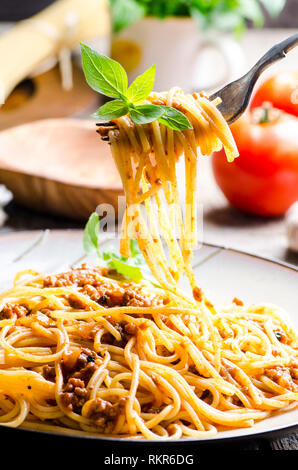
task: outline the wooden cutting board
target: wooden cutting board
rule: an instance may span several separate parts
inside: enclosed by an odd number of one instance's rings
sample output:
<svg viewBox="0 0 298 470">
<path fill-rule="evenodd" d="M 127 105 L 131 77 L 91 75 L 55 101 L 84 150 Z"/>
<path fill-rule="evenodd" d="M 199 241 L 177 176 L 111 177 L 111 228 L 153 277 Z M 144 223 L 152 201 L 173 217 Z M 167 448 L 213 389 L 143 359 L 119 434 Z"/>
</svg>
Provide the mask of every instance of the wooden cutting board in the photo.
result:
<svg viewBox="0 0 298 470">
<path fill-rule="evenodd" d="M 71 90 L 66 91 L 62 88 L 60 71 L 57 66 L 41 74 L 23 81 L 12 93 L 7 99 L 3 106 L 0 107 L 0 130 L 4 130 L 11 127 L 33 121 L 48 118 L 52 118 L 73 117 L 79 115 L 90 115 L 100 104 L 99 99 L 99 95 L 92 90 L 86 83 L 82 69 L 75 64 L 72 65 L 73 86 Z"/>
<path fill-rule="evenodd" d="M 37 211 L 64 216 L 81 221 L 85 221 L 98 204 L 104 203 L 113 204 L 117 214 L 118 196 L 122 194 L 122 185 L 112 158 L 109 145 L 101 141 L 97 133 L 94 121 L 75 119 L 48 119 L 25 124 L 0 132 L 0 182 L 6 185 L 13 193 L 15 202 Z"/>
</svg>

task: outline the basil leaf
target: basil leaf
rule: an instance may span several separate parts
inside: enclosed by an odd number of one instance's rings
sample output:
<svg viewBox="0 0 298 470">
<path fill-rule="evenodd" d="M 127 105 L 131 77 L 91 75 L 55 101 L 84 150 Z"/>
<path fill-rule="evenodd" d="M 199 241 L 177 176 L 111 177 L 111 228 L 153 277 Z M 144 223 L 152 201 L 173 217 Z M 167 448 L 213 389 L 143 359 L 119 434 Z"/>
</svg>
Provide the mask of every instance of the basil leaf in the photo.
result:
<svg viewBox="0 0 298 470">
<path fill-rule="evenodd" d="M 130 108 L 129 114 L 132 120 L 137 124 L 145 124 L 150 123 L 156 120 L 161 117 L 164 113 L 165 111 L 164 106 L 150 105 L 140 105 L 132 108 Z"/>
<path fill-rule="evenodd" d="M 139 248 L 138 243 L 135 239 L 130 239 L 130 244 L 131 256 L 134 257 L 140 255 L 142 256 L 142 254 Z"/>
<path fill-rule="evenodd" d="M 89 254 L 95 251 L 97 251 L 98 256 L 101 257 L 99 250 L 98 244 L 99 226 L 100 226 L 98 213 L 94 212 L 90 215 L 90 216 L 88 221 L 85 227 L 83 235 L 83 246 L 86 253 Z"/>
<path fill-rule="evenodd" d="M 192 129 L 192 126 L 187 117 L 182 113 L 176 109 L 172 107 L 166 106 L 164 106 L 165 110 L 165 113 L 158 119 L 159 123 L 163 124 L 174 130 L 180 131 L 181 130 L 188 129 Z"/>
<path fill-rule="evenodd" d="M 143 279 L 147 280 L 157 287 L 161 287 L 156 283 L 156 281 L 154 277 L 149 269 L 145 260 L 139 248 L 136 240 L 130 239 L 131 257 L 127 258 L 115 252 L 113 248 L 109 249 L 104 252 L 102 257 L 105 262 L 107 267 L 114 269 L 121 274 L 126 277 L 135 281 L 139 281 Z"/>
<path fill-rule="evenodd" d="M 126 258 L 118 254 L 112 249 L 103 252 L 103 259 L 106 263 L 107 267 L 114 269 L 119 273 L 124 276 L 136 281 L 140 281 L 143 277 L 140 268 L 134 265 L 134 258 Z"/>
<path fill-rule="evenodd" d="M 140 268 L 135 266 L 129 265 L 128 263 L 121 261 L 117 259 L 113 259 L 108 263 L 109 267 L 114 269 L 122 275 L 126 277 L 135 281 L 139 281 L 143 279 L 143 276 Z"/>
<path fill-rule="evenodd" d="M 94 90 L 110 97 L 123 99 L 127 90 L 127 76 L 123 67 L 117 62 L 93 50 L 86 45 L 81 43 L 82 63 L 85 76 L 88 83 Z"/>
<path fill-rule="evenodd" d="M 108 102 L 99 108 L 96 112 L 92 114 L 92 117 L 107 120 L 118 118 L 128 113 L 128 107 L 123 101 L 117 100 L 112 101 Z"/>
<path fill-rule="evenodd" d="M 130 86 L 127 91 L 127 97 L 132 103 L 137 104 L 143 102 L 151 92 L 153 88 L 155 76 L 155 65 L 153 65 L 141 75 L 137 77 L 133 83 Z"/>
</svg>

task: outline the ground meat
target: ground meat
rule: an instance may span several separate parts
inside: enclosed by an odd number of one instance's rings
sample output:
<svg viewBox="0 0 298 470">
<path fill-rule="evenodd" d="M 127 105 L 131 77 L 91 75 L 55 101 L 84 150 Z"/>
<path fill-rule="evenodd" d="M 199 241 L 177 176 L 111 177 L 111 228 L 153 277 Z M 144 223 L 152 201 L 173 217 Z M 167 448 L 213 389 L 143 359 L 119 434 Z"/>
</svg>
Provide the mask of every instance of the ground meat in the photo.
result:
<svg viewBox="0 0 298 470">
<path fill-rule="evenodd" d="M 125 293 L 122 302 L 122 306 L 149 307 L 155 305 L 161 305 L 164 303 L 162 299 L 157 298 L 153 298 L 153 299 L 147 297 L 143 294 L 135 289 L 128 288 Z"/>
<path fill-rule="evenodd" d="M 289 371 L 293 381 L 298 385 L 297 380 L 298 382 L 298 360 L 296 359 L 292 359 L 292 362 L 291 360 Z"/>
<path fill-rule="evenodd" d="M 72 309 L 81 310 L 90 309 L 85 303 L 74 294 L 70 294 L 67 298 L 67 299 L 69 303 L 70 307 L 74 308 Z"/>
<path fill-rule="evenodd" d="M 164 357 L 167 357 L 172 355 L 172 353 L 163 345 L 158 345 L 156 349 L 158 354 Z"/>
<path fill-rule="evenodd" d="M 97 267 L 89 267 L 84 263 L 80 268 L 74 269 L 67 272 L 55 275 L 51 275 L 45 278 L 43 283 L 44 287 L 53 287 L 74 286 L 83 287 L 84 285 L 97 283 L 100 282 L 100 276 L 104 276 L 107 274 L 107 270 L 103 268 Z"/>
<path fill-rule="evenodd" d="M 62 366 L 63 374 L 65 378 L 73 377 L 82 379 L 86 382 L 88 382 L 93 374 L 97 367 L 101 362 L 97 354 L 93 351 L 87 348 L 82 348 L 81 350 L 75 351 L 69 354 L 64 354 L 62 361 Z"/>
<path fill-rule="evenodd" d="M 280 342 L 284 344 L 288 344 L 289 342 L 287 336 L 284 331 L 280 328 L 276 328 L 274 331 L 274 333 L 276 337 Z"/>
<path fill-rule="evenodd" d="M 84 293 L 90 297 L 90 299 L 96 302 L 99 301 L 100 296 L 98 291 L 93 285 L 89 284 L 87 284 L 84 288 Z M 102 299 L 101 303 L 100 301 L 99 303 L 104 304 L 106 303 L 107 299 Z"/>
<path fill-rule="evenodd" d="M 204 391 L 203 389 L 202 395 L 201 393 L 200 399 L 207 401 L 207 400 L 210 401 L 210 400 L 212 397 L 212 396 L 211 392 L 207 389 L 205 389 Z"/>
<path fill-rule="evenodd" d="M 120 286 L 108 283 L 101 282 L 95 286 L 88 284 L 83 287 L 79 290 L 85 295 L 89 296 L 91 300 L 99 304 L 104 307 L 109 308 L 116 306 L 121 306 L 123 301 L 123 297 L 126 291 L 120 287 Z"/>
<path fill-rule="evenodd" d="M 100 398 L 96 398 L 88 402 L 84 410 L 84 416 L 92 420 L 99 427 L 101 432 L 111 432 L 114 425 L 116 419 L 123 410 L 125 406 L 126 399 L 122 398 L 117 402 L 113 404 L 107 401 Z"/>
<path fill-rule="evenodd" d="M 282 387 L 294 392 L 296 392 L 298 389 L 297 385 L 293 382 L 292 377 L 290 371 L 293 370 L 283 366 L 276 366 L 276 367 L 269 369 L 267 369 L 265 373 L 267 377 L 268 377 Z"/>
<path fill-rule="evenodd" d="M 294 381 L 298 381 L 298 368 L 294 367 L 290 368 L 290 374 L 292 378 Z"/>
<path fill-rule="evenodd" d="M 45 365 L 44 367 L 43 365 L 43 371 L 42 369 L 43 376 L 46 380 L 50 381 L 55 382 L 56 375 L 55 368 L 54 366 Z"/>
<path fill-rule="evenodd" d="M 83 349 L 66 354 L 64 354 L 61 362 L 64 380 L 65 382 L 61 398 L 63 404 L 69 411 L 73 411 L 77 413 L 81 412 L 82 407 L 88 398 L 88 393 L 86 386 L 97 368 L 100 365 L 101 361 L 96 353 L 87 348 L 83 348 Z"/>
<path fill-rule="evenodd" d="M 126 289 L 120 288 L 118 285 L 116 289 L 110 289 L 105 290 L 102 294 L 99 299 L 99 303 L 104 306 L 106 306 L 109 308 L 118 306 L 122 306 L 124 304 L 125 290 Z"/>
<path fill-rule="evenodd" d="M 111 344 L 116 346 L 123 347 L 125 346 L 131 337 L 136 335 L 138 330 L 136 325 L 132 323 L 124 322 L 116 323 L 111 317 L 107 317 L 107 319 L 117 330 L 120 333 L 121 337 L 121 341 L 118 341 L 112 334 L 108 332 L 103 334 L 102 338 L 102 342 L 107 344 Z"/>
<path fill-rule="evenodd" d="M 50 317 L 45 314 L 38 311 L 37 312 L 26 316 L 20 317 L 17 321 L 16 325 L 22 325 L 27 327 L 31 327 L 33 323 L 37 323 L 42 326 L 46 328 L 48 327 L 55 326 L 56 324 L 55 320 L 51 319 Z"/>
<path fill-rule="evenodd" d="M 123 282 L 117 283 L 107 277 L 105 281 L 101 277 L 109 274 L 107 270 L 99 267 L 88 267 L 82 264 L 82 267 L 63 273 L 49 276 L 44 279 L 44 287 L 53 287 L 74 286 L 78 288 L 79 292 L 90 297 L 90 299 L 107 308 L 119 306 L 133 306 L 146 307 L 156 305 L 162 305 L 167 303 L 168 299 L 158 296 L 150 297 L 142 292 L 142 287 L 134 283 Z M 84 302 L 80 300 L 73 294 L 67 297 L 71 307 L 78 309 L 86 309 Z"/>
<path fill-rule="evenodd" d="M 234 395 L 232 398 L 232 403 L 237 406 L 240 407 L 238 406 L 242 406 L 242 403 L 238 396 Z"/>
<path fill-rule="evenodd" d="M 127 323 L 124 325 L 124 329 L 125 333 L 131 336 L 135 336 L 137 333 L 137 326 L 133 323 Z"/>
<path fill-rule="evenodd" d="M 0 320 L 7 319 L 9 319 L 15 316 L 18 318 L 26 316 L 29 312 L 28 308 L 26 306 L 15 304 L 7 303 L 3 308 L 1 312 L 0 313 Z"/>
<path fill-rule="evenodd" d="M 98 331 L 102 330 L 102 325 L 95 322 L 93 323 L 87 323 L 79 324 L 77 327 L 77 332 L 82 338 L 86 339 L 90 339 L 94 340 L 95 336 L 96 335 Z"/>
<path fill-rule="evenodd" d="M 203 298 L 203 294 L 202 289 L 197 286 L 193 289 L 193 296 L 196 301 L 201 302 Z"/>
<path fill-rule="evenodd" d="M 82 293 L 87 295 L 94 301 L 105 307 L 110 308 L 120 306 L 129 306 L 148 307 L 154 304 L 162 304 L 162 299 L 155 298 L 153 299 L 146 297 L 140 290 L 140 288 L 135 285 L 128 284 L 118 285 L 107 283 L 101 283 L 100 285 L 94 286 L 88 284 L 82 289 Z"/>
<path fill-rule="evenodd" d="M 68 409 L 77 413 L 81 413 L 80 412 L 87 398 L 88 394 L 84 381 L 80 379 L 72 377 L 68 381 L 63 391 L 62 400 L 63 403 Z"/>
<path fill-rule="evenodd" d="M 199 374 L 195 365 L 190 365 L 188 370 L 189 370 L 190 373 L 197 375 L 199 375 Z"/>
<path fill-rule="evenodd" d="M 165 405 L 162 405 L 158 407 L 155 406 L 151 403 L 148 404 L 143 406 L 142 409 L 142 410 L 144 413 L 157 414 L 159 413 L 164 409 Z"/>
</svg>

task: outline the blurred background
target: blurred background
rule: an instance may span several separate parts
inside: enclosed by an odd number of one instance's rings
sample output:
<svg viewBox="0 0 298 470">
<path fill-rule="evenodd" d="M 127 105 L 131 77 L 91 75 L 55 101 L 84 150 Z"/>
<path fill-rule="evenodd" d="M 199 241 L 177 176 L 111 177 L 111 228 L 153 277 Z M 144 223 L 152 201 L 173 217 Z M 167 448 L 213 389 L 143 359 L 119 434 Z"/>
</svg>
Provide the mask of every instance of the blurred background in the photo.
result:
<svg viewBox="0 0 298 470">
<path fill-rule="evenodd" d="M 189 92 L 203 90 L 209 93 L 246 72 L 267 49 L 298 30 L 298 0 L 26 0 L 0 0 L 0 205 L 1 232 L 51 228 L 82 228 L 89 215 L 99 203 L 111 203 L 118 211 L 117 198 L 123 191 L 107 147 L 95 133 L 95 123 L 89 115 L 102 104 L 100 96 L 86 85 L 80 62 L 79 42 L 83 41 L 99 51 L 116 59 L 124 66 L 131 80 L 155 62 L 157 68 L 155 89 L 161 91 L 177 85 Z M 298 48 L 288 54 L 287 58 L 271 67 L 261 78 L 250 110 L 232 130 L 240 151 L 240 157 L 234 165 L 225 165 L 221 154 L 199 159 L 199 194 L 204 214 L 204 241 L 240 249 L 298 264 L 298 209 L 293 206 L 298 199 L 298 80 Z"/>
</svg>

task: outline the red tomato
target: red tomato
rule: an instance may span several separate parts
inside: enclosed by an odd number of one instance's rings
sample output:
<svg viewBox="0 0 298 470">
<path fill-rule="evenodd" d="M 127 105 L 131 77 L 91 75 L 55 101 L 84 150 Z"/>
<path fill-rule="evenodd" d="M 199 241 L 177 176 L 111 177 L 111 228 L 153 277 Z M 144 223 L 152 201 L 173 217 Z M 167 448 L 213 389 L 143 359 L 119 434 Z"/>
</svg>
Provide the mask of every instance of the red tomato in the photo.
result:
<svg viewBox="0 0 298 470">
<path fill-rule="evenodd" d="M 252 101 L 251 106 L 252 108 L 260 106 L 266 101 L 271 102 L 273 106 L 293 115 L 298 116 L 298 71 L 281 71 L 264 82 L 257 91 Z"/>
<path fill-rule="evenodd" d="M 265 120 L 260 118 L 260 113 L 264 116 L 264 108 L 259 108 L 246 113 L 230 127 L 235 139 L 240 155 L 233 163 L 227 162 L 224 151 L 216 152 L 212 158 L 212 162 L 215 178 L 219 186 L 231 204 L 237 208 L 246 212 L 266 216 L 279 216 L 285 213 L 290 206 L 298 199 L 298 118 L 273 108 L 269 113 L 269 122 L 261 122 Z"/>
</svg>

